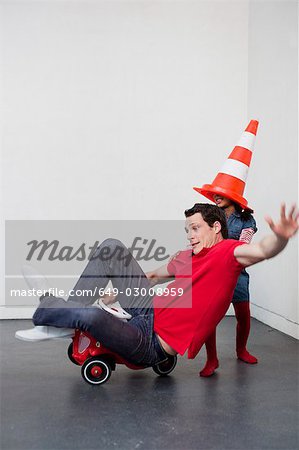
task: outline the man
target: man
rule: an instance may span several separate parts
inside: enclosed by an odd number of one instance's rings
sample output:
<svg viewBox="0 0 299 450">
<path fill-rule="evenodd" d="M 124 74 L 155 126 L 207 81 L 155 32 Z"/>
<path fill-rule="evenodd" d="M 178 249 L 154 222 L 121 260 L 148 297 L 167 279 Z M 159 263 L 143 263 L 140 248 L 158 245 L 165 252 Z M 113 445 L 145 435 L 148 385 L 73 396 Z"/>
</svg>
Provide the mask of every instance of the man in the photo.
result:
<svg viewBox="0 0 299 450">
<path fill-rule="evenodd" d="M 78 328 L 91 334 L 105 346 L 135 364 L 154 365 L 177 353 L 183 355 L 187 350 L 189 358 L 194 358 L 207 338 L 225 314 L 231 300 L 238 276 L 243 268 L 273 257 L 282 251 L 289 239 L 297 233 L 299 215 L 294 205 L 286 217 L 285 204 L 281 208 L 280 221 L 275 224 L 270 217 L 266 219 L 273 233 L 256 244 L 245 244 L 241 242 L 227 239 L 227 230 L 225 213 L 215 205 L 205 204 L 195 204 L 193 208 L 185 211 L 186 221 L 186 231 L 192 250 L 179 252 L 169 263 L 146 275 L 122 243 L 113 239 L 106 240 L 97 249 L 75 286 L 74 292 L 89 289 L 95 293 L 85 297 L 70 297 L 68 301 L 47 294 L 41 297 L 40 304 L 33 317 L 34 324 L 42 328 L 18 331 L 15 337 L 26 340 L 41 340 L 59 336 L 59 330 L 51 327 Z M 96 299 L 96 290 L 106 287 L 110 279 L 119 292 L 118 301 L 133 317 L 127 322 L 121 321 L 104 310 L 92 305 Z M 173 277 L 177 279 L 168 286 L 168 294 L 152 296 L 150 286 Z M 133 292 L 137 292 L 137 296 L 125 296 L 129 289 Z M 68 334 L 63 328 L 62 335 Z"/>
</svg>

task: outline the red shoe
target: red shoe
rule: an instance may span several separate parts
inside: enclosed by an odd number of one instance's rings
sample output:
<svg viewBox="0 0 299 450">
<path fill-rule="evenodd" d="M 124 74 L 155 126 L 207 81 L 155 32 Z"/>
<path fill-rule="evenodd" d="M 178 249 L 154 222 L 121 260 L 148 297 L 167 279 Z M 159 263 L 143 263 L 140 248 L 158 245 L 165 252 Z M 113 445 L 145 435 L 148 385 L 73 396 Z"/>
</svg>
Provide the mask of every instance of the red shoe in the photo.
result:
<svg viewBox="0 0 299 450">
<path fill-rule="evenodd" d="M 212 376 L 215 372 L 215 371 L 219 366 L 219 362 L 217 358 L 216 360 L 210 361 L 208 360 L 205 365 L 203 369 L 199 372 L 200 377 L 208 377 Z"/>
</svg>

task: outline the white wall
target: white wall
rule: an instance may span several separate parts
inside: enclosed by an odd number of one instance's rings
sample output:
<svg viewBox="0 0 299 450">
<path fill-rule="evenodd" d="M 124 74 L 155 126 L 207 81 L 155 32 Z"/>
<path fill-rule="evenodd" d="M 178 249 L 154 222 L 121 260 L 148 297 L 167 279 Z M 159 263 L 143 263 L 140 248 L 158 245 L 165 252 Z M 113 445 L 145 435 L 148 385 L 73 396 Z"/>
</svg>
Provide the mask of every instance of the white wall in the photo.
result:
<svg viewBox="0 0 299 450">
<path fill-rule="evenodd" d="M 209 179 L 215 174 L 215 161 L 221 162 L 247 121 L 247 32 L 248 10 L 246 2 L 116 2 L 61 2 L 57 1 L 23 2 L 8 1 L 2 4 L 4 114 L 3 167 L 4 219 L 178 219 L 183 217 L 183 210 L 199 199 L 192 186 Z M 30 317 L 31 311 L 9 309 L 2 314 Z"/>
<path fill-rule="evenodd" d="M 295 200 L 297 185 L 297 70 L 297 26 L 296 3 L 280 2 L 210 2 L 134 1 L 110 2 L 50 1 L 28 2 L 2 1 L 2 14 L 4 115 L 2 156 L 4 201 L 1 227 L 5 219 L 180 219 L 184 209 L 203 198 L 191 190 L 192 186 L 210 182 L 233 147 L 250 118 L 260 118 L 261 124 L 245 196 L 255 209 L 261 237 L 266 231 L 263 221 L 264 212 L 276 215 L 280 199 Z M 296 246 L 291 244 L 285 254 L 252 270 L 252 310 L 255 316 L 293 336 L 298 329 Z M 31 309 L 2 308 L 2 317 L 31 317 Z M 4 259 L 1 271 L 4 277 Z"/>
<path fill-rule="evenodd" d="M 277 217 L 277 208 L 280 202 L 284 200 L 289 204 L 298 201 L 298 37 L 298 6 L 297 1 L 251 2 L 249 10 L 249 39 L 248 106 L 248 116 L 259 116 L 261 123 L 258 138 L 258 144 L 247 188 L 254 203 L 260 236 L 267 232 L 267 226 L 262 218 L 266 213 Z M 298 315 L 298 241 L 296 237 L 288 246 L 284 253 L 277 258 L 252 268 L 251 309 L 254 316 L 269 325 L 295 337 L 299 338 Z"/>
<path fill-rule="evenodd" d="M 5 218 L 121 218 L 125 219 L 142 218 L 181 217 L 181 210 L 191 202 L 190 187 L 215 171 L 215 162 L 208 157 L 212 152 L 222 157 L 224 148 L 228 147 L 246 121 L 247 45 L 247 5 L 242 3 L 162 2 L 26 2 L 20 3 L 11 1 L 3 6 L 5 116 L 4 133 L 4 170 Z M 160 191 L 164 199 L 152 206 L 151 202 Z M 100 206 L 94 209 L 94 201 Z M 115 200 L 119 208 L 116 213 Z"/>
</svg>

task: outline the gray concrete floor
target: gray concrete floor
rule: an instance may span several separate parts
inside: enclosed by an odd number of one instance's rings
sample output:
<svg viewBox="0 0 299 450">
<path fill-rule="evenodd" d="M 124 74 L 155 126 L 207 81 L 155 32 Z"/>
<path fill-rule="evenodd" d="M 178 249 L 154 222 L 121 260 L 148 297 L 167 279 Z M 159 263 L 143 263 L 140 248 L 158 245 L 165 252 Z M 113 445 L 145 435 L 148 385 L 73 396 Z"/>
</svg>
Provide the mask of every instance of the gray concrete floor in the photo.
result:
<svg viewBox="0 0 299 450">
<path fill-rule="evenodd" d="M 207 379 L 198 378 L 198 372 L 204 361 L 204 352 L 193 362 L 180 357 L 177 367 L 170 377 L 160 378 L 150 369 L 134 371 L 119 365 L 105 385 L 96 387 L 88 385 L 81 377 L 80 368 L 72 364 L 66 356 L 67 340 L 59 340 L 33 344 L 15 340 L 14 333 L 17 329 L 30 328 L 32 322 L 23 320 L 1 321 L 1 450 L 49 450 L 80 449 L 84 450 L 113 449 L 205 449 L 237 450 L 270 449 L 289 450 L 298 449 L 298 342 L 291 338 L 252 319 L 252 328 L 250 349 L 260 360 L 259 365 L 251 366 L 236 360 L 234 352 L 234 317 L 223 319 L 218 332 L 218 341 L 220 365 L 217 375 Z"/>
</svg>

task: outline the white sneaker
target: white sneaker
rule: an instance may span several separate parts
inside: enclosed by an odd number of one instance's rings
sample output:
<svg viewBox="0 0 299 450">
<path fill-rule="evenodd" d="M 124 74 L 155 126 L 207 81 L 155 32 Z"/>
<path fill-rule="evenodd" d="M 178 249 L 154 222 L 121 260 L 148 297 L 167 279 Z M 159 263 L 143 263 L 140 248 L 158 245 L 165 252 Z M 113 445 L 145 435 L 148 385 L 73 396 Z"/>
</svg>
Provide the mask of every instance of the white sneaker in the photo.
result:
<svg viewBox="0 0 299 450">
<path fill-rule="evenodd" d="M 113 306 L 109 306 L 104 303 L 101 298 L 96 301 L 95 305 L 116 317 L 120 319 L 128 320 L 132 318 L 132 316 L 124 310 L 121 306 L 116 306 L 114 303 Z"/>
<path fill-rule="evenodd" d="M 46 278 L 41 274 L 33 267 L 29 265 L 24 265 L 22 268 L 22 273 L 26 282 L 30 289 L 34 289 L 39 291 L 43 291 L 44 294 L 50 290 L 50 287 Z"/>
<path fill-rule="evenodd" d="M 72 338 L 76 330 L 68 328 L 60 328 L 49 326 L 35 326 L 34 328 L 26 330 L 20 330 L 15 333 L 15 337 L 20 340 L 33 342 L 36 341 L 40 341 L 52 339 L 65 338 Z"/>
</svg>

